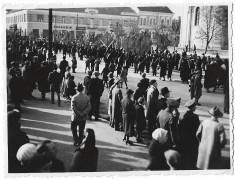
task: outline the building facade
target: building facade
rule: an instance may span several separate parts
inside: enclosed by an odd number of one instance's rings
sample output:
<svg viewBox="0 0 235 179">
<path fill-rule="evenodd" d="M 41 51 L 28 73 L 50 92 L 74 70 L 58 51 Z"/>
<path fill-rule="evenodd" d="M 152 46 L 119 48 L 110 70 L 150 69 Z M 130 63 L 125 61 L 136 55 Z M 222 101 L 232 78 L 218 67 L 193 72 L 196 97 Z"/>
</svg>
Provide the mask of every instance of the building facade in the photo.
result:
<svg viewBox="0 0 235 179">
<path fill-rule="evenodd" d="M 117 24 L 121 24 L 124 31 L 126 32 L 130 31 L 131 25 L 138 23 L 138 16 L 135 11 L 128 7 L 117 7 L 113 8 L 109 7 L 110 8 L 83 8 L 53 9 L 53 34 L 56 36 L 66 36 L 71 40 L 78 38 L 84 33 L 89 34 L 95 35 L 110 30 L 110 27 Z M 25 10 L 11 11 L 6 15 L 6 23 L 7 29 L 10 29 L 12 26 L 17 25 L 17 29 L 19 29 L 21 36 L 26 36 L 33 35 L 36 37 L 41 37 L 45 38 L 48 37 L 48 20 L 49 11 L 45 9 L 29 9 Z"/>
<path fill-rule="evenodd" d="M 213 38 L 210 43 L 208 47 L 208 50 L 228 50 L 228 7 L 226 6 L 209 6 L 211 7 L 205 6 L 189 6 L 188 9 L 186 8 L 182 17 L 181 24 L 180 38 L 180 42 L 179 47 L 184 48 L 188 45 L 188 49 L 194 49 L 196 46 L 196 49 L 205 49 L 206 47 L 206 39 L 202 37 L 201 33 L 200 32 L 203 28 L 206 32 L 205 15 L 205 8 L 208 8 L 212 11 L 208 14 L 212 16 L 216 13 L 216 9 L 221 8 L 223 12 L 221 13 L 223 17 L 222 16 L 223 19 L 222 24 L 219 30 L 222 32 L 218 37 Z M 214 21 L 214 17 L 210 17 L 211 21 L 212 21 L 210 27 L 214 25 L 216 25 L 213 21 Z M 208 35 L 211 35 L 211 32 L 208 32 Z"/>
<path fill-rule="evenodd" d="M 151 7 L 138 7 L 139 13 L 139 22 L 138 24 L 140 29 L 147 29 L 151 31 L 153 31 L 157 29 L 161 26 L 163 25 L 167 26 L 171 26 L 172 24 L 173 13 L 168 7 L 164 6 L 155 6 Z"/>
</svg>

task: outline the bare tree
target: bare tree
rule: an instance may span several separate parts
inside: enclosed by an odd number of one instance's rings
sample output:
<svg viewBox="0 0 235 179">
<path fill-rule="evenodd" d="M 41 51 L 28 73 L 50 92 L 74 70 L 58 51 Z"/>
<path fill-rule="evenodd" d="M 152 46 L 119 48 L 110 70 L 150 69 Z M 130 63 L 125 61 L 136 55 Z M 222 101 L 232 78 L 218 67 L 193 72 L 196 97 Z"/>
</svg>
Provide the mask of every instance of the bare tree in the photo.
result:
<svg viewBox="0 0 235 179">
<path fill-rule="evenodd" d="M 212 40 L 217 40 L 221 39 L 223 33 L 222 32 L 222 20 L 223 22 L 222 13 L 223 13 L 221 8 L 218 6 L 219 7 L 209 6 L 205 6 L 207 7 L 202 7 L 200 10 L 200 26 L 198 30 L 196 38 L 206 42 L 205 52 L 206 54 L 209 45 Z"/>
</svg>

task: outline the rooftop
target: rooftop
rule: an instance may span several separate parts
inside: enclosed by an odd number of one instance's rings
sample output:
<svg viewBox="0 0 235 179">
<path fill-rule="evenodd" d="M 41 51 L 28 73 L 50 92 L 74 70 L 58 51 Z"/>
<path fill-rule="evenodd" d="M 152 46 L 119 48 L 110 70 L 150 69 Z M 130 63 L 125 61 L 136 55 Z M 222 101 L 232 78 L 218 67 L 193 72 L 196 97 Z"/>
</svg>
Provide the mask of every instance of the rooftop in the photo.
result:
<svg viewBox="0 0 235 179">
<path fill-rule="evenodd" d="M 157 12 L 168 13 L 172 13 L 173 15 L 173 12 L 166 6 L 151 6 L 147 7 L 138 7 L 139 10 L 142 11 Z"/>
<path fill-rule="evenodd" d="M 96 7 L 98 8 L 94 7 L 89 7 L 89 9 L 94 9 L 98 10 L 98 13 L 101 14 L 118 15 L 124 15 L 121 13 L 129 13 L 137 15 L 135 11 L 132 8 L 128 7 Z M 85 13 L 85 10 L 88 8 L 53 8 L 53 11 L 59 11 L 70 12 Z M 7 13 L 11 13 L 22 10 L 23 9 L 11 9 L 10 11 L 9 9 Z M 40 10 L 49 10 L 47 9 L 37 9 Z M 35 10 L 37 10 L 36 8 Z"/>
</svg>

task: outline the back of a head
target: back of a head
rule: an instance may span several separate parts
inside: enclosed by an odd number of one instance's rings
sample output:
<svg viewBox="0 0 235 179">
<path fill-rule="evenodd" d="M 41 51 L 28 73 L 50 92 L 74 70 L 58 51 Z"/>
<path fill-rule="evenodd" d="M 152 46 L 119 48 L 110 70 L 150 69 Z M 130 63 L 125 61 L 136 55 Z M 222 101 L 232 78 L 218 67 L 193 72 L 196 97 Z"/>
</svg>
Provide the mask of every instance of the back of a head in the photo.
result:
<svg viewBox="0 0 235 179">
<path fill-rule="evenodd" d="M 49 152 L 49 150 L 47 146 L 47 144 L 51 142 L 50 140 L 43 140 L 45 141 L 41 141 L 37 146 L 37 153 L 40 154 L 44 154 Z"/>
<path fill-rule="evenodd" d="M 88 128 L 87 130 L 86 128 L 86 133 L 87 131 L 88 135 L 85 142 L 85 148 L 83 148 L 87 151 L 90 151 L 95 149 L 95 134 L 93 129 Z"/>
<path fill-rule="evenodd" d="M 177 151 L 173 150 L 169 149 L 171 150 L 168 150 L 164 153 L 167 163 L 172 170 L 178 170 L 180 169 L 181 161 L 181 157 L 179 153 Z"/>
<path fill-rule="evenodd" d="M 82 92 L 84 88 L 82 84 L 83 83 L 78 83 L 77 88 L 77 89 L 78 92 Z"/>
</svg>

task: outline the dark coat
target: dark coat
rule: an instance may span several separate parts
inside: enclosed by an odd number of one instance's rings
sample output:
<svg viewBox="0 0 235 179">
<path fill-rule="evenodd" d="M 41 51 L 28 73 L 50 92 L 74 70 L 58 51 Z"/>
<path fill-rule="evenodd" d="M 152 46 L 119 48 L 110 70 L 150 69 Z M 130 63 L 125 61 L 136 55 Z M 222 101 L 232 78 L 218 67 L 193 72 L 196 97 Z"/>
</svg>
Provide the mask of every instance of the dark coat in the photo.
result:
<svg viewBox="0 0 235 179">
<path fill-rule="evenodd" d="M 65 172 L 65 168 L 63 162 L 58 159 L 54 159 L 53 161 L 52 159 L 52 162 L 50 166 L 50 172 Z"/>
<path fill-rule="evenodd" d="M 150 162 L 147 168 L 149 170 L 168 170 L 169 168 L 166 162 L 165 155 L 164 157 L 164 153 L 168 148 L 169 147 L 165 144 L 162 144 L 157 141 L 158 140 L 153 139 L 150 144 L 149 147 L 149 152 Z"/>
<path fill-rule="evenodd" d="M 8 169 L 9 173 L 18 173 L 22 172 L 22 170 L 20 162 L 17 160 L 16 155 L 19 148 L 23 145 L 27 143 L 29 143 L 29 139 L 25 132 L 22 132 L 20 129 L 10 128 L 8 130 Z"/>
<path fill-rule="evenodd" d="M 200 125 L 199 116 L 195 114 L 191 111 L 190 110 L 188 111 L 182 115 L 179 125 L 179 138 L 180 152 L 182 157 L 182 161 L 186 164 L 185 165 L 184 167 L 190 169 L 194 169 L 196 168 L 196 164 L 198 152 L 198 146 L 199 142 L 196 136 L 196 133 L 199 126 Z"/>
<path fill-rule="evenodd" d="M 136 118 L 135 117 L 136 121 L 136 128 L 137 132 L 143 132 L 141 131 L 145 130 L 146 126 L 146 121 L 145 117 L 144 108 L 143 106 L 138 104 L 138 105 L 135 106 Z"/>
<path fill-rule="evenodd" d="M 160 71 L 160 77 L 164 77 L 166 75 L 167 67 L 167 61 L 165 60 L 161 60 L 159 64 L 161 68 Z"/>
<path fill-rule="evenodd" d="M 107 82 L 108 80 L 108 73 L 110 72 L 108 67 L 104 67 L 103 72 L 102 70 L 103 77 L 103 81 Z"/>
<path fill-rule="evenodd" d="M 144 90 L 145 91 L 148 89 L 149 85 L 149 79 L 148 78 L 144 78 L 140 80 L 140 85 L 141 83 L 142 87 Z"/>
<path fill-rule="evenodd" d="M 91 95 L 93 97 L 101 97 L 103 93 L 104 89 L 103 83 L 101 79 L 97 78 L 92 78 L 89 83 L 88 90 L 89 95 Z"/>
<path fill-rule="evenodd" d="M 59 67 L 62 72 L 65 72 L 67 67 L 68 67 L 69 63 L 68 65 L 68 61 L 64 60 L 63 59 L 60 63 Z"/>
<path fill-rule="evenodd" d="M 51 90 L 58 91 L 60 90 L 60 86 L 62 82 L 62 76 L 56 71 L 52 71 L 54 72 L 49 73 L 48 80 L 51 85 Z"/>
<path fill-rule="evenodd" d="M 12 77 L 9 82 L 9 87 L 11 91 L 11 99 L 15 102 L 21 101 L 22 97 L 23 97 L 23 93 L 24 89 L 23 90 L 24 82 L 22 77 Z"/>
<path fill-rule="evenodd" d="M 89 152 L 84 151 L 81 149 L 76 150 L 75 154 L 74 154 L 69 172 L 95 172 L 97 170 L 98 158 L 98 150 L 96 147 L 93 151 Z"/>
<path fill-rule="evenodd" d="M 134 130 L 135 111 L 135 109 L 134 102 L 130 99 L 128 97 L 124 97 L 126 98 L 123 98 L 122 103 L 122 111 L 123 123 L 123 127 L 125 135 L 130 136 L 130 137 L 133 136 Z"/>
<path fill-rule="evenodd" d="M 41 92 L 46 92 L 46 93 L 50 91 L 50 85 L 48 81 L 48 79 L 49 71 L 47 67 L 42 67 L 40 68 L 38 74 L 39 72 L 38 83 L 38 90 Z"/>
<path fill-rule="evenodd" d="M 85 93 L 83 94 L 89 95 L 89 93 L 88 89 L 91 78 L 90 76 L 86 76 L 85 78 L 84 76 L 84 80 L 83 84 L 85 88 L 84 92 L 85 90 Z"/>
</svg>

